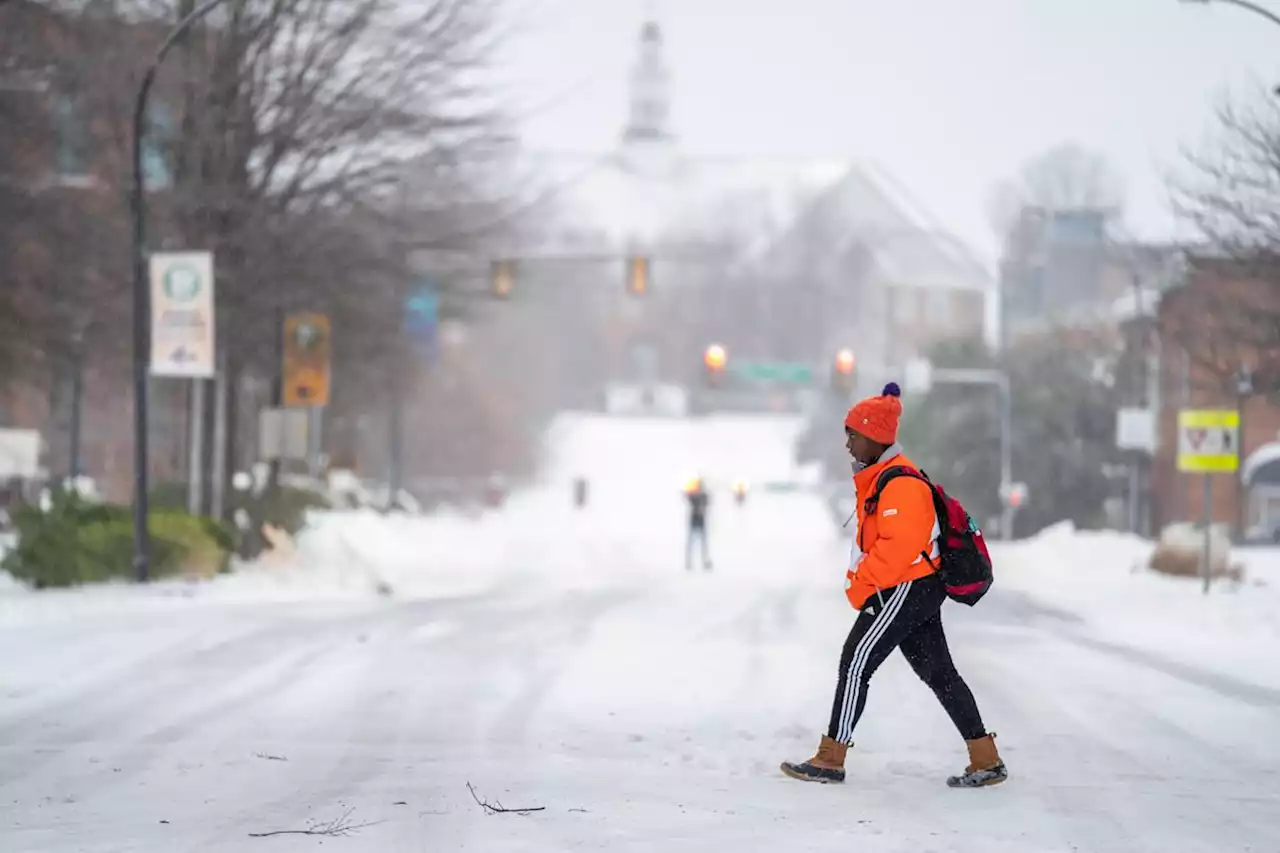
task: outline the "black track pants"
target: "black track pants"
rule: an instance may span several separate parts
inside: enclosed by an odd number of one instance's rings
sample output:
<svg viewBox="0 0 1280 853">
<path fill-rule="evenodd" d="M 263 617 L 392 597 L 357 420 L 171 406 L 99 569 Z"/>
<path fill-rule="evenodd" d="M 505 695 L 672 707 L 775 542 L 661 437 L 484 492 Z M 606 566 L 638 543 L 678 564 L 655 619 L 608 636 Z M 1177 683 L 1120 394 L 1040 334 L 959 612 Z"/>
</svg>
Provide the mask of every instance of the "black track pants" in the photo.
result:
<svg viewBox="0 0 1280 853">
<path fill-rule="evenodd" d="M 945 599 L 945 592 L 939 577 L 929 576 L 887 590 L 869 600 L 858 616 L 844 645 L 828 734 L 841 743 L 852 744 L 854 730 L 865 706 L 869 682 L 873 674 L 895 648 L 899 648 L 917 675 L 932 689 L 964 739 L 980 738 L 986 734 L 973 694 L 954 667 L 941 620 L 941 606 Z"/>
</svg>

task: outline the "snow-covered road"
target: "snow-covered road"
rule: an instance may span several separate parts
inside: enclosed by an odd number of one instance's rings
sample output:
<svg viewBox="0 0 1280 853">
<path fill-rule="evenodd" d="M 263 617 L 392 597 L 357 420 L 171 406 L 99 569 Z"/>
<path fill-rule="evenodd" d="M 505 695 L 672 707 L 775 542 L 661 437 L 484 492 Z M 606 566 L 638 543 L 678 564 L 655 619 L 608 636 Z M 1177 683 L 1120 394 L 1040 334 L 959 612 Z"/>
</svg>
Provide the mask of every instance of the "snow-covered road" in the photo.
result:
<svg viewBox="0 0 1280 853">
<path fill-rule="evenodd" d="M 471 561 L 503 563 L 473 587 L 437 600 L 397 575 L 397 597 L 281 601 L 112 599 L 111 609 L 87 606 L 37 618 L 0 618 L 0 851 L 58 853 L 241 851 L 523 851 L 950 851 L 1218 853 L 1280 850 L 1280 690 L 1112 642 L 1074 614 L 1050 608 L 1005 584 L 973 610 L 947 605 L 953 649 L 1011 768 L 1009 784 L 977 791 L 947 789 L 942 779 L 965 764 L 964 748 L 930 693 L 895 655 L 876 676 L 844 786 L 806 785 L 781 776 L 778 761 L 808 757 L 826 720 L 839 648 L 852 616 L 840 592 L 844 548 L 816 497 L 798 494 L 753 495 L 746 507 L 719 510 L 714 573 L 683 574 L 678 530 L 663 533 L 640 516 L 544 509 L 523 525 L 519 502 L 503 519 L 511 538 L 499 548 L 479 532 Z M 250 834 L 307 829 L 345 817 L 353 830 L 340 838 Z M 485 814 L 477 797 L 510 808 L 542 807 L 530 814 Z M 1021 570 L 1012 556 L 1000 571 Z"/>
<path fill-rule="evenodd" d="M 1243 690 L 1074 639 L 1073 622 L 1010 595 L 995 595 L 972 613 L 949 607 L 955 650 L 1012 767 L 1011 783 L 988 791 L 951 791 L 941 778 L 964 763 L 961 747 L 931 696 L 897 657 L 878 676 L 845 787 L 806 786 L 776 772 L 779 759 L 807 755 L 822 723 L 843 628 L 838 589 L 802 583 L 760 585 L 696 576 L 561 592 L 518 589 L 436 603 L 227 605 L 150 615 L 106 614 L 65 626 L 14 627 L 0 632 L 0 668 L 5 674 L 0 733 L 0 849 L 7 851 L 205 851 L 317 849 L 315 837 L 249 838 L 249 833 L 301 828 L 349 814 L 353 823 L 375 822 L 330 845 L 349 850 L 775 850 L 790 844 L 805 850 L 1227 851 L 1280 849 L 1280 698 L 1261 689 Z M 484 815 L 466 783 L 484 799 L 512 807 L 545 806 L 533 815 Z"/>
</svg>

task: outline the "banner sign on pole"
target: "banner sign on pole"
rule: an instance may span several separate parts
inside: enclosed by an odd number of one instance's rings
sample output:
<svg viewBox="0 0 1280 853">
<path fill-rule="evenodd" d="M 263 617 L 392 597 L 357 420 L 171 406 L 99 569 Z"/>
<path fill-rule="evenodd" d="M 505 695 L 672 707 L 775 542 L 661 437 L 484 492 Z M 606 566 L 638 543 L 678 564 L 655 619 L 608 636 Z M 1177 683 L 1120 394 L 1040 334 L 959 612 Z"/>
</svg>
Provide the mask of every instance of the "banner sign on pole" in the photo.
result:
<svg viewBox="0 0 1280 853">
<path fill-rule="evenodd" d="M 212 378 L 216 375 L 215 356 L 215 303 L 212 253 L 206 252 L 182 252 L 178 253 L 155 253 L 150 257 L 151 313 L 151 374 L 155 376 L 200 379 Z"/>
<path fill-rule="evenodd" d="M 1241 415 L 1235 410 L 1181 410 L 1178 419 L 1178 450 L 1177 463 L 1179 471 L 1193 473 L 1229 473 L 1237 471 L 1239 466 L 1238 435 Z"/>
</svg>

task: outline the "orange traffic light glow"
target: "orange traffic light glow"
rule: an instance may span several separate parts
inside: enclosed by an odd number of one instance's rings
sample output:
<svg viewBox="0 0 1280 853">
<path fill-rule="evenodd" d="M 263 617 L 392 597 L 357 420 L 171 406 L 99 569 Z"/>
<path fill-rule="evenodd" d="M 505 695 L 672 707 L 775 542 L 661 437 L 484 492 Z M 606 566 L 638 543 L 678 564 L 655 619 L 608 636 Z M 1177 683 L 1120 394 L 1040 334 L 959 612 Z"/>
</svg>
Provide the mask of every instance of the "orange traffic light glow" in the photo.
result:
<svg viewBox="0 0 1280 853">
<path fill-rule="evenodd" d="M 841 349 L 837 354 L 835 364 L 836 370 L 842 374 L 848 374 L 852 372 L 855 366 L 855 358 L 853 352 L 848 349 Z"/>
<path fill-rule="evenodd" d="M 649 281 L 649 264 L 646 258 L 636 257 L 629 261 L 628 290 L 632 295 L 642 296 L 647 292 Z"/>
<path fill-rule="evenodd" d="M 713 344 L 706 348 L 704 355 L 704 362 L 709 370 L 719 371 L 723 369 L 727 360 L 727 354 L 725 348 L 718 344 Z"/>
</svg>

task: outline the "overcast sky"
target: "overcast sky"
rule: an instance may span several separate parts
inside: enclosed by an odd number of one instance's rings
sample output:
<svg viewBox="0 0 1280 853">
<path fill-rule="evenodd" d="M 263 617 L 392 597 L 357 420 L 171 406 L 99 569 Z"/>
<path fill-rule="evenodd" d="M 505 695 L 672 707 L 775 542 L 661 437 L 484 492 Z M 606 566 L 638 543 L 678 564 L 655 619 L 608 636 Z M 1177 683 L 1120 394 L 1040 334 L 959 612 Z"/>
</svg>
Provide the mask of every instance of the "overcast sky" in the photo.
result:
<svg viewBox="0 0 1280 853">
<path fill-rule="evenodd" d="M 871 158 L 891 170 L 945 223 L 990 256 L 997 247 L 984 210 L 990 186 L 1030 156 L 1061 141 L 1073 140 L 1102 152 L 1124 177 L 1128 225 L 1141 236 L 1167 236 L 1174 226 L 1168 210 L 1165 176 L 1179 166 L 1180 146 L 1200 144 L 1212 123 L 1212 105 L 1227 90 L 1247 94 L 1263 83 L 1280 82 L 1280 26 L 1222 2 L 1206 6 L 1169 0 L 529 0 L 536 10 L 502 49 L 503 71 L 520 105 L 543 108 L 523 122 L 523 137 L 532 148 L 602 152 L 614 145 L 625 117 L 627 75 L 646 8 L 655 8 L 664 28 L 673 78 L 673 125 L 687 153 Z"/>
</svg>

